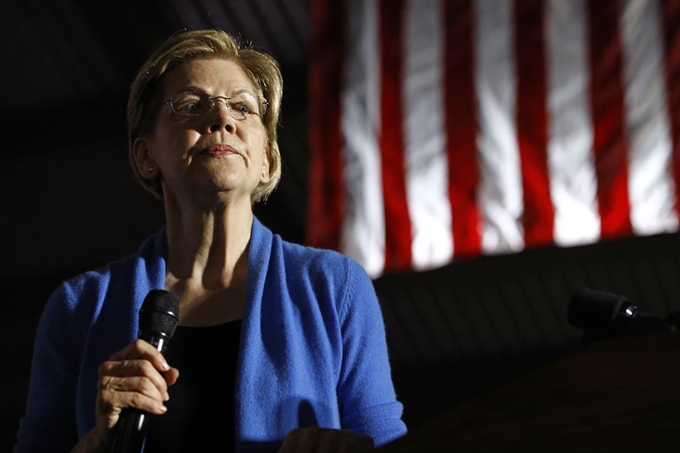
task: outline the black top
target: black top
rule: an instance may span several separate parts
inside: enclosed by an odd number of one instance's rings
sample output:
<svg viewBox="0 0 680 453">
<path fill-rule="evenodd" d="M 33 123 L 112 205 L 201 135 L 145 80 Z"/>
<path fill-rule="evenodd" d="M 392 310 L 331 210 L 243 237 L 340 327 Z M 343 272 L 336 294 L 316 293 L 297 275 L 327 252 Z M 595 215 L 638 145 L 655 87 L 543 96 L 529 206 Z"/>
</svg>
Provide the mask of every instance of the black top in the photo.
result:
<svg viewBox="0 0 680 453">
<path fill-rule="evenodd" d="M 165 357 L 170 365 L 178 368 L 180 375 L 176 383 L 169 388 L 170 399 L 165 403 L 168 409 L 164 415 L 149 415 L 145 449 L 146 453 L 165 453 L 195 451 L 210 451 L 233 452 L 235 447 L 234 436 L 234 387 L 241 321 L 237 320 L 229 323 L 206 327 L 196 327 L 178 326 L 169 342 Z"/>
</svg>

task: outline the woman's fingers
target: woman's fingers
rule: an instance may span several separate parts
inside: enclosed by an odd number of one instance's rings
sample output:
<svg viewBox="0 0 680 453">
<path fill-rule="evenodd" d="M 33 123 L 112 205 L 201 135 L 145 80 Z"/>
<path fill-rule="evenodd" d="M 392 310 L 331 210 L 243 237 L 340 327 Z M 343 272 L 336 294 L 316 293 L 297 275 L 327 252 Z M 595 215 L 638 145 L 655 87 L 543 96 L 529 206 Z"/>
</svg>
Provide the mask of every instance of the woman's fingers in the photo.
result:
<svg viewBox="0 0 680 453">
<path fill-rule="evenodd" d="M 100 393 L 110 395 L 112 399 L 119 393 L 130 393 L 137 394 L 158 401 L 167 401 L 169 398 L 165 382 L 160 376 L 156 379 L 163 383 L 162 387 L 154 383 L 152 379 L 146 376 L 126 376 L 122 377 L 110 376 L 102 376 L 99 381 L 99 389 Z M 132 406 L 141 409 L 145 409 L 140 407 Z"/>
<path fill-rule="evenodd" d="M 105 362 L 100 366 L 99 377 L 100 375 L 99 383 L 102 390 L 111 391 L 137 391 L 147 396 L 156 398 L 167 399 L 167 382 L 163 375 L 146 359 L 138 359 L 134 360 L 110 361 Z"/>
<path fill-rule="evenodd" d="M 97 404 L 98 424 L 102 429 L 111 430 L 118 421 L 122 411 L 127 408 L 132 408 L 155 414 L 163 414 L 167 409 L 163 403 L 169 399 L 168 387 L 176 382 L 179 375 L 178 370 L 169 366 L 160 351 L 146 341 L 138 339 L 131 343 L 121 350 L 112 355 L 108 361 L 102 363 L 99 368 L 98 393 Z"/>
<path fill-rule="evenodd" d="M 155 368 L 161 371 L 166 371 L 170 368 L 161 352 L 157 350 L 154 346 L 142 339 L 137 339 L 120 351 L 112 355 L 110 359 L 112 361 L 119 361 L 139 359 L 144 359 L 148 360 L 153 364 Z"/>
</svg>

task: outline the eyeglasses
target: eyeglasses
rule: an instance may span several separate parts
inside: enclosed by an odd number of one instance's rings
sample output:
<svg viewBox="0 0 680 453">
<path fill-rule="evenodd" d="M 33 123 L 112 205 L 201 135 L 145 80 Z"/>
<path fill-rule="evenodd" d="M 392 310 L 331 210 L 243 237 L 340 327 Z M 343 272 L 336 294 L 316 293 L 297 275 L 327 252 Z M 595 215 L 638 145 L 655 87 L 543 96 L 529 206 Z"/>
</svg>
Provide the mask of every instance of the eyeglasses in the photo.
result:
<svg viewBox="0 0 680 453">
<path fill-rule="evenodd" d="M 264 114 L 268 102 L 264 99 L 259 100 L 254 94 L 244 92 L 230 97 L 224 96 L 209 96 L 205 93 L 189 91 L 180 93 L 172 99 L 165 101 L 165 104 L 169 104 L 173 112 L 181 115 L 196 116 L 202 115 L 208 113 L 216 104 L 216 100 L 222 100 L 231 116 L 237 120 L 243 120 L 253 116 L 260 116 Z"/>
</svg>

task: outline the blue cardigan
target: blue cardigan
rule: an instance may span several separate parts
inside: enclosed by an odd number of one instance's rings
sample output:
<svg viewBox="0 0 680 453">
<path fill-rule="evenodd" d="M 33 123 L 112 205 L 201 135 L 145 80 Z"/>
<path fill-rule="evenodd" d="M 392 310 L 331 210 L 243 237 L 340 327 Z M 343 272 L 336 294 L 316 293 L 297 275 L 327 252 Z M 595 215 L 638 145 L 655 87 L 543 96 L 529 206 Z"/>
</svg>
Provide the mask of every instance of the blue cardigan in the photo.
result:
<svg viewBox="0 0 680 453">
<path fill-rule="evenodd" d="M 372 436 L 377 447 L 403 436 L 407 429 L 401 418 L 403 407 L 397 400 L 391 378 L 383 319 L 371 279 L 356 262 L 338 253 L 286 242 L 254 218 L 249 252 L 246 300 L 244 308 L 235 397 L 236 443 L 238 452 L 275 452 L 288 432 L 294 428 L 314 425 L 351 430 Z M 143 243 L 137 253 L 97 270 L 87 272 L 62 283 L 48 300 L 39 324 L 35 345 L 26 414 L 21 420 L 14 452 L 50 451 L 67 452 L 95 423 L 95 405 L 99 364 L 138 337 L 138 311 L 149 290 L 164 287 L 165 275 L 166 237 L 164 228 Z"/>
</svg>

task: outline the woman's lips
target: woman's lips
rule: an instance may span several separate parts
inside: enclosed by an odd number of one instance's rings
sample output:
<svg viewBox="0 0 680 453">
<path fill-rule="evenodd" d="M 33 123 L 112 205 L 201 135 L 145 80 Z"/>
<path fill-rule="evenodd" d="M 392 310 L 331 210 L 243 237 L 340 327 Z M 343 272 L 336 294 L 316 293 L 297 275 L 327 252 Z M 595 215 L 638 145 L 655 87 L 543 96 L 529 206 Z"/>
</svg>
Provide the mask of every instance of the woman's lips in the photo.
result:
<svg viewBox="0 0 680 453">
<path fill-rule="evenodd" d="M 239 155 L 238 151 L 234 148 L 228 145 L 219 144 L 215 144 L 208 147 L 203 150 L 200 154 L 206 154 L 211 156 L 218 157 L 234 154 Z"/>
</svg>

